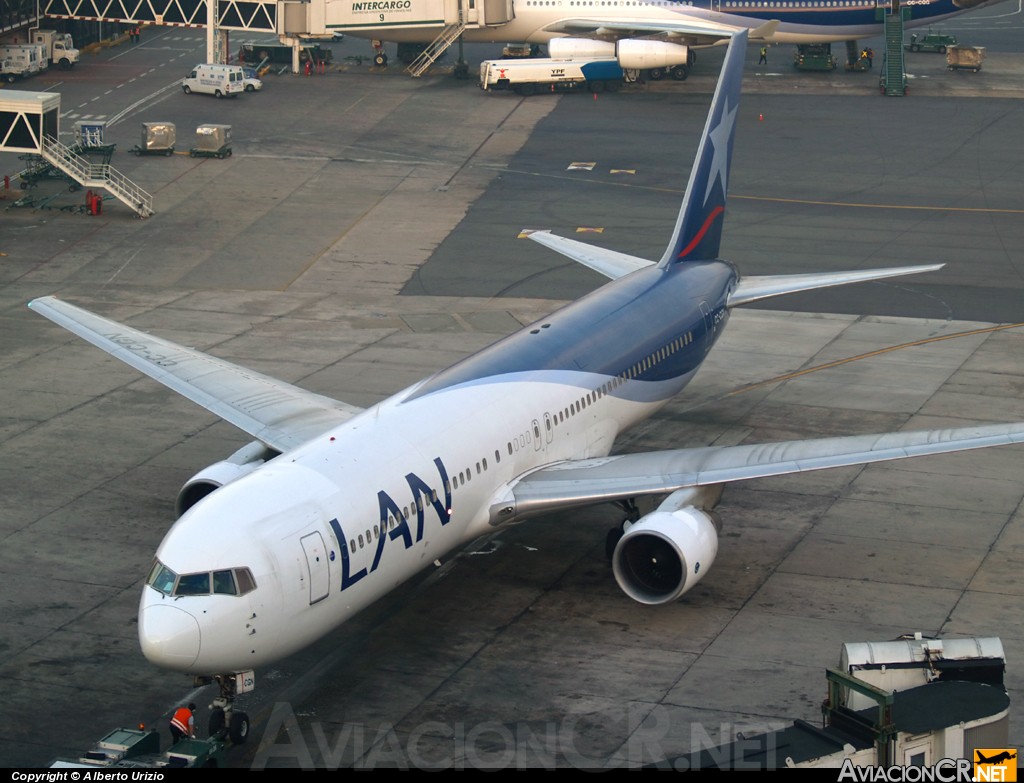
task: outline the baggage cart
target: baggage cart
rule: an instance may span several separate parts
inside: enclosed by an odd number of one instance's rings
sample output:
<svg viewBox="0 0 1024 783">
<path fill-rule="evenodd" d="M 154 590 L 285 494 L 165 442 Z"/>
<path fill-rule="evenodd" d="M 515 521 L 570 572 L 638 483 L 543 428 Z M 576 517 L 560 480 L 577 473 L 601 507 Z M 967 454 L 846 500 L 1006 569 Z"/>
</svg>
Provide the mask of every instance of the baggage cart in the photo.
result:
<svg viewBox="0 0 1024 783">
<path fill-rule="evenodd" d="M 136 155 L 162 155 L 169 156 L 173 154 L 176 137 L 176 127 L 174 123 L 164 122 L 149 122 L 142 123 L 141 144 L 133 147 L 131 151 Z"/>
<path fill-rule="evenodd" d="M 196 128 L 196 145 L 190 149 L 190 156 L 195 157 L 215 157 L 221 159 L 232 156 L 231 141 L 231 125 L 207 124 Z"/>
<path fill-rule="evenodd" d="M 947 63 L 947 69 L 951 71 L 965 69 L 976 73 L 981 69 L 985 54 L 985 47 L 978 47 L 962 45 L 948 46 L 946 51 Z"/>
</svg>

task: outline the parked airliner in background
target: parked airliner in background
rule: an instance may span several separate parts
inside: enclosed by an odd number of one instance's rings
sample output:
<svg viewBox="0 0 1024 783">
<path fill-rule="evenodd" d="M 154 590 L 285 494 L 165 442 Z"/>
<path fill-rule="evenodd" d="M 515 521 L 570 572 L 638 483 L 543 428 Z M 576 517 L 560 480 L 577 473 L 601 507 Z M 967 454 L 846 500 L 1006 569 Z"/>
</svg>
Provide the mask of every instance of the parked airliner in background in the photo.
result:
<svg viewBox="0 0 1024 783">
<path fill-rule="evenodd" d="M 459 33 L 466 42 L 522 42 L 548 45 L 550 57 L 609 56 L 626 69 L 658 71 L 680 65 L 676 78 L 685 78 L 685 68 L 693 62 L 692 49 L 726 43 L 734 33 L 747 30 L 749 39 L 782 44 L 828 43 L 883 35 L 883 22 L 879 12 L 900 6 L 898 0 L 632 0 L 341 0 L 327 4 L 323 15 L 326 31 L 391 42 L 448 45 Z M 1005 0 L 902 0 L 903 10 L 909 10 L 908 29 L 933 24 L 971 10 L 995 4 Z M 387 64 L 386 55 L 379 49 L 376 64 Z"/>
<path fill-rule="evenodd" d="M 731 308 L 786 293 L 939 269 L 934 265 L 824 274 L 742 277 L 733 264 L 718 259 L 747 35 L 741 31 L 729 47 L 669 246 L 657 263 L 537 231 L 530 238 L 602 273 L 613 281 L 543 319 L 364 411 L 111 321 L 49 296 L 31 302 L 29 307 L 241 428 L 256 441 L 189 479 L 177 497 L 178 518 L 159 547 L 140 600 L 139 635 L 144 656 L 159 666 L 216 680 L 221 690 L 211 721 L 218 730 L 227 722 L 238 741 L 249 731 L 245 714 L 231 709 L 235 695 L 252 687 L 254 670 L 308 646 L 429 564 L 478 537 L 555 510 L 601 503 L 620 503 L 626 519 L 611 541 L 613 575 L 627 596 L 647 605 L 677 600 L 709 571 L 718 550 L 718 526 L 711 512 L 727 482 L 1024 441 L 1024 424 L 1016 424 L 667 451 L 610 456 L 619 433 L 657 411 L 690 382 L 727 324 Z"/>
</svg>

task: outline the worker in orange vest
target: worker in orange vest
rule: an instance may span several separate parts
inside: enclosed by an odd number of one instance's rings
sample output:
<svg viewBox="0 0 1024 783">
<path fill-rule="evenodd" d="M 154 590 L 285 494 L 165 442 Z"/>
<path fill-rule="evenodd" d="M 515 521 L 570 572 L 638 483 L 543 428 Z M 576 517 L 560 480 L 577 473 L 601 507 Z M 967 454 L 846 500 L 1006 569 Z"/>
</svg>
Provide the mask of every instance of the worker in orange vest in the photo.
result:
<svg viewBox="0 0 1024 783">
<path fill-rule="evenodd" d="M 189 703 L 186 707 L 180 707 L 173 713 L 169 727 L 172 738 L 172 744 L 175 744 L 185 737 L 191 738 L 195 738 L 194 715 L 197 706 L 193 703 Z"/>
</svg>

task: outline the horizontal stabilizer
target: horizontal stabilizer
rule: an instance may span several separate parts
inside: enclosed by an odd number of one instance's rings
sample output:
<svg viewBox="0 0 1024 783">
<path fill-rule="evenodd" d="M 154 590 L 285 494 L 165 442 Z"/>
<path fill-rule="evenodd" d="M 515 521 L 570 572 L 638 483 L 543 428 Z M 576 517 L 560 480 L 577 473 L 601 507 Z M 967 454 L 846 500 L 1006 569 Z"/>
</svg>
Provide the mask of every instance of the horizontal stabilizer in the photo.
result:
<svg viewBox="0 0 1024 783">
<path fill-rule="evenodd" d="M 595 246 L 542 231 L 535 231 L 528 234 L 528 238 L 576 261 L 614 280 L 642 268 L 653 265 L 652 261 Z"/>
<path fill-rule="evenodd" d="M 511 488 L 517 519 L 567 508 L 642 496 L 667 494 L 682 489 L 810 471 L 1024 442 L 1024 422 L 959 428 L 862 435 L 746 445 L 695 448 L 620 455 L 555 464 L 528 475 Z"/>
<path fill-rule="evenodd" d="M 277 451 L 288 451 L 352 418 L 362 410 L 244 368 L 193 349 L 187 348 L 99 316 L 52 297 L 46 297 L 29 302 L 30 308 L 232 424 Z"/>
<path fill-rule="evenodd" d="M 882 279 L 892 277 L 934 271 L 942 268 L 944 264 L 925 265 L 842 272 L 742 277 L 727 301 L 727 307 L 733 307 L 781 295 L 810 290 Z"/>
</svg>

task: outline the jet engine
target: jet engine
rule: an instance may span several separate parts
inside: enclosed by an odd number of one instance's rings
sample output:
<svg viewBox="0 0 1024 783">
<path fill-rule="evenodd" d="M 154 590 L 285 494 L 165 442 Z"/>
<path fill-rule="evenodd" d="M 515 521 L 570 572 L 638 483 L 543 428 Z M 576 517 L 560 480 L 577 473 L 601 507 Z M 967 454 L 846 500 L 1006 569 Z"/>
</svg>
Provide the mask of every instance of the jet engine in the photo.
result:
<svg viewBox="0 0 1024 783">
<path fill-rule="evenodd" d="M 689 48 L 684 45 L 658 41 L 651 41 L 631 39 L 626 39 L 618 42 L 617 51 L 617 58 L 620 66 L 624 69 L 641 69 L 664 68 L 680 65 L 688 65 L 690 57 Z"/>
<path fill-rule="evenodd" d="M 551 39 L 548 44 L 548 53 L 551 58 L 566 59 L 589 57 L 599 57 L 616 58 L 616 46 L 615 42 L 565 37 Z"/>
<path fill-rule="evenodd" d="M 229 458 L 206 467 L 187 481 L 179 492 L 175 504 L 176 517 L 180 517 L 193 506 L 212 492 L 252 472 L 279 454 L 258 441 L 254 441 L 233 454 Z"/>
<path fill-rule="evenodd" d="M 617 544 L 612 557 L 613 572 L 618 585 L 628 596 L 643 604 L 658 605 L 674 601 L 697 584 L 714 562 L 718 546 L 718 525 L 710 514 L 692 506 L 687 506 L 673 510 L 663 510 L 664 504 L 658 510 L 646 515 L 628 527 Z"/>
<path fill-rule="evenodd" d="M 685 45 L 659 41 L 639 39 L 625 39 L 615 42 L 563 37 L 552 39 L 547 46 L 551 58 L 563 58 L 600 57 L 615 58 L 623 69 L 631 70 L 660 69 L 679 65 L 688 66 L 692 57 L 689 48 Z"/>
</svg>

